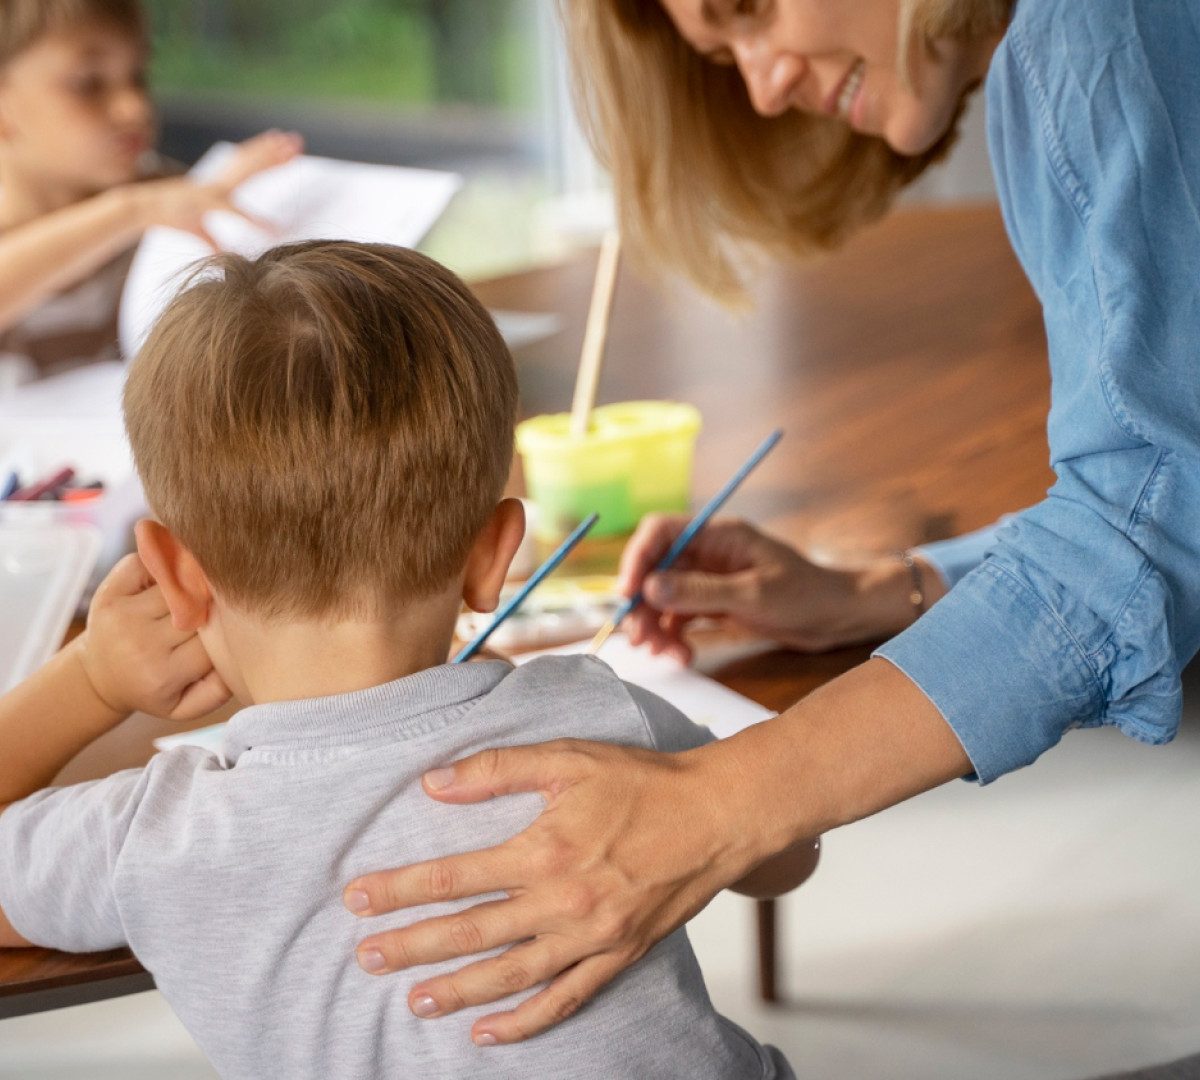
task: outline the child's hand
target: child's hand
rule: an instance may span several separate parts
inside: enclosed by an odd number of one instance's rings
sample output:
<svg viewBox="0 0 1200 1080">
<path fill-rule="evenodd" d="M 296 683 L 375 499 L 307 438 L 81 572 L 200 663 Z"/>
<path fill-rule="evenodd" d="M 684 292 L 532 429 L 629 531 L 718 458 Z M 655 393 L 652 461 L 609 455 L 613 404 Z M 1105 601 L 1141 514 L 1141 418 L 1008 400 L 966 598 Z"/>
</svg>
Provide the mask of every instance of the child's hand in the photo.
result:
<svg viewBox="0 0 1200 1080">
<path fill-rule="evenodd" d="M 97 696 L 113 711 L 124 715 L 139 710 L 167 720 L 188 721 L 203 717 L 225 703 L 231 695 L 196 634 L 174 629 L 163 595 L 136 553 L 122 559 L 100 585 L 91 605 L 85 633 L 75 643 L 86 674 Z"/>
<path fill-rule="evenodd" d="M 251 177 L 266 170 L 285 164 L 302 152 L 304 146 L 302 137 L 298 134 L 271 130 L 246 140 L 239 144 L 232 158 L 213 182 L 230 193 Z"/>
<path fill-rule="evenodd" d="M 201 185 L 186 176 L 138 183 L 130 191 L 141 207 L 139 215 L 143 228 L 155 225 L 170 227 L 191 233 L 201 239 L 215 251 L 220 247 L 204 226 L 204 216 L 213 211 L 224 211 L 238 215 L 255 226 L 268 232 L 272 231 L 272 226 L 241 209 L 232 201 L 235 190 L 252 176 L 291 161 L 303 148 L 303 142 L 299 135 L 270 131 L 248 140 L 239 145 L 230 161 L 215 179 Z"/>
</svg>

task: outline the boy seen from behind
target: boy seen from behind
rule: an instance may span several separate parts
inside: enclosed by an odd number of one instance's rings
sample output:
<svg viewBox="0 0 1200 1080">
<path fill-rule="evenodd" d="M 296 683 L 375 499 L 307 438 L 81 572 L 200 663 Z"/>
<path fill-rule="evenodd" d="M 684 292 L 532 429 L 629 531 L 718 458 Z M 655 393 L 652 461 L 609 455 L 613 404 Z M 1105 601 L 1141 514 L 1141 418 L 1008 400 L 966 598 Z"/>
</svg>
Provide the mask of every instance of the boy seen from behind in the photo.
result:
<svg viewBox="0 0 1200 1080">
<path fill-rule="evenodd" d="M 403 980 L 368 976 L 354 960 L 361 923 L 342 906 L 342 884 L 385 862 L 413 862 L 496 844 L 528 826 L 543 808 L 540 797 L 524 794 L 466 807 L 435 803 L 420 787 L 423 772 L 484 748 L 575 736 L 678 752 L 712 738 L 660 699 L 622 682 L 594 657 L 545 658 L 516 669 L 504 661 L 445 664 L 460 605 L 492 611 L 524 528 L 520 503 L 502 496 L 511 463 L 517 391 L 513 362 L 490 317 L 455 276 L 419 254 L 386 246 L 317 242 L 276 249 L 256 261 L 220 256 L 169 307 L 130 371 L 124 404 L 135 458 L 157 520 L 139 525 L 139 552 L 166 610 L 162 630 L 202 646 L 214 672 L 189 654 L 187 670 L 205 699 L 227 686 L 245 707 L 230 721 L 220 755 L 183 747 L 102 782 L 37 792 L 0 812 L 0 941 L 84 951 L 129 944 L 223 1078 L 437 1077 L 742 1080 L 793 1076 L 784 1059 L 714 1012 L 683 929 L 659 945 L 572 1019 L 534 1041 L 506 1047 L 476 1046 L 468 1035 L 482 1008 L 422 1021 L 409 1010 Z M 740 884 L 760 896 L 788 890 L 811 872 L 812 854 L 798 852 L 775 858 Z M 414 921 L 415 912 L 380 918 L 380 930 Z M 0 757 L 7 755 L 5 706 L 0 698 Z M 467 904 L 452 901 L 420 915 L 451 914 Z"/>
</svg>

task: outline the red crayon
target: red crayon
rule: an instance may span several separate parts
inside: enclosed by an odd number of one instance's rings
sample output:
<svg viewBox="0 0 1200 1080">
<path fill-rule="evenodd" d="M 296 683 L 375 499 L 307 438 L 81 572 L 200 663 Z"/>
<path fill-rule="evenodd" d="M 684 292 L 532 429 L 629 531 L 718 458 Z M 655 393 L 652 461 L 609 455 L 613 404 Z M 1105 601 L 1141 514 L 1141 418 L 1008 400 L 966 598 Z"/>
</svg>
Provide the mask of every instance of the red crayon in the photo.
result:
<svg viewBox="0 0 1200 1080">
<path fill-rule="evenodd" d="M 18 490 L 11 495 L 8 501 L 17 502 L 36 501 L 42 496 L 68 483 L 75 475 L 74 469 L 67 467 L 46 478 Z"/>
</svg>

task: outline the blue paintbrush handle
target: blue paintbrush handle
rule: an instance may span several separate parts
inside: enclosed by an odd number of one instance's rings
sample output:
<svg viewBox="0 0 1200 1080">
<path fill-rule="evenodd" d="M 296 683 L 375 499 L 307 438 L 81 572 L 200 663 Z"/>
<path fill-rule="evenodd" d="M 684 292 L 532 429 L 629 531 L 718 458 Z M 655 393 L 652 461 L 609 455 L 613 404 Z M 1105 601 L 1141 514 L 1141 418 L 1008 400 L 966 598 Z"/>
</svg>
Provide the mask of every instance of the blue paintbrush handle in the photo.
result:
<svg viewBox="0 0 1200 1080">
<path fill-rule="evenodd" d="M 487 627 L 482 631 L 454 657 L 453 663 L 465 662 L 475 654 L 502 623 L 516 611 L 533 590 L 551 573 L 557 568 L 598 521 L 600 515 L 593 513 L 573 531 L 559 547 L 535 572 L 512 598 L 500 609 Z"/>
<path fill-rule="evenodd" d="M 689 523 L 655 567 L 653 572 L 661 572 L 670 568 L 699 532 L 737 489 L 746 478 L 783 437 L 783 429 L 776 429 L 765 439 L 727 483 L 702 508 Z M 624 602 L 611 620 L 614 628 L 644 600 L 644 594 L 640 591 Z"/>
</svg>

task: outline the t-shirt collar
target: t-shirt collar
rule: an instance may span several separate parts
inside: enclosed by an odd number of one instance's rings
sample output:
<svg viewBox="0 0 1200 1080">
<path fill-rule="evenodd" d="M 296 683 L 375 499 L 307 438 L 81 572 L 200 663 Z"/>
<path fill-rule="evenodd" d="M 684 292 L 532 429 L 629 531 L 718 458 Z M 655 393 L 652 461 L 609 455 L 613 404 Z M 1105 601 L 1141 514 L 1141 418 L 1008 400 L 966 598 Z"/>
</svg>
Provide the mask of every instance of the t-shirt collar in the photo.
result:
<svg viewBox="0 0 1200 1080">
<path fill-rule="evenodd" d="M 266 746 L 295 749 L 349 746 L 382 737 L 409 738 L 429 732 L 431 725 L 448 720 L 447 714 L 456 715 L 476 699 L 492 691 L 513 669 L 509 663 L 497 660 L 441 665 L 388 683 L 353 692 L 317 698 L 259 704 L 238 711 L 228 723 L 222 745 L 224 764 L 231 768 L 247 750 Z"/>
</svg>

